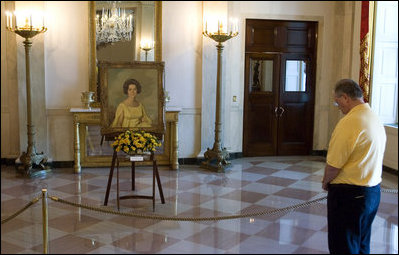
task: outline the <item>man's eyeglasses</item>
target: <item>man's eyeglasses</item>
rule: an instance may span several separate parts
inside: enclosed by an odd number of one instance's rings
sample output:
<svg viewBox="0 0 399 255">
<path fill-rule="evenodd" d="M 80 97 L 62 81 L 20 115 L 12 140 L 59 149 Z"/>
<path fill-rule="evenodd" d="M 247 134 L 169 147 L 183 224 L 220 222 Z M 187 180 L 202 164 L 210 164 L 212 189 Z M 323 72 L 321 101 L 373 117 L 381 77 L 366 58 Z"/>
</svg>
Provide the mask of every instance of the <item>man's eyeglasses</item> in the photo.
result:
<svg viewBox="0 0 399 255">
<path fill-rule="evenodd" d="M 337 102 L 334 100 L 333 105 L 337 107 L 339 106 Z M 342 94 L 338 96 L 335 95 L 335 99 L 337 99 L 341 97 L 342 95 Z"/>
</svg>

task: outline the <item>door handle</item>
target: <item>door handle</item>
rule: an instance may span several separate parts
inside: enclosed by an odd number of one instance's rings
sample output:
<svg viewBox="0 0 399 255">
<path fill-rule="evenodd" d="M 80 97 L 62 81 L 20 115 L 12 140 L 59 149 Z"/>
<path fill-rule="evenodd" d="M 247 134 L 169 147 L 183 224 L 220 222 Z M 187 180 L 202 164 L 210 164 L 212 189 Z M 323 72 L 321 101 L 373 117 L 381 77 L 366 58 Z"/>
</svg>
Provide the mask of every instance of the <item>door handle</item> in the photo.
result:
<svg viewBox="0 0 399 255">
<path fill-rule="evenodd" d="M 278 109 L 280 108 L 276 107 L 275 106 L 274 112 L 277 119 L 278 116 Z"/>
<path fill-rule="evenodd" d="M 279 107 L 281 110 L 281 114 L 280 112 L 279 117 L 281 117 L 284 112 L 285 111 L 283 107 Z"/>
</svg>

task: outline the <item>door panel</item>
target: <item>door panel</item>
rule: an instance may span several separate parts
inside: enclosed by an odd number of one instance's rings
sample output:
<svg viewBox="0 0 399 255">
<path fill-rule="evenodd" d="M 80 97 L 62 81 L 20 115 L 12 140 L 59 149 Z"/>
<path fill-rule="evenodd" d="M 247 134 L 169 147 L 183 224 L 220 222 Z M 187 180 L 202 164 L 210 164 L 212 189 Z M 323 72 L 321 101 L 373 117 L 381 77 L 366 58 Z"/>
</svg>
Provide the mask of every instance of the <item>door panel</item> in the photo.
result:
<svg viewBox="0 0 399 255">
<path fill-rule="evenodd" d="M 245 82 L 244 103 L 245 101 L 244 120 L 243 151 L 244 155 L 258 156 L 265 155 L 275 155 L 276 151 L 275 145 L 277 141 L 277 121 L 274 113 L 276 102 L 278 99 L 279 61 L 279 56 L 274 54 L 269 54 L 251 53 L 246 55 L 245 70 Z"/>
<path fill-rule="evenodd" d="M 280 111 L 279 124 L 278 155 L 294 155 L 298 153 L 298 150 L 302 150 L 303 145 L 306 141 L 306 135 L 305 137 L 306 130 L 304 129 L 305 125 L 303 125 L 303 117 L 306 114 L 305 109 L 305 103 L 287 103 L 282 106 L 284 112 Z M 294 152 L 290 151 L 294 150 Z"/>
<path fill-rule="evenodd" d="M 265 104 L 263 105 L 256 105 L 252 106 L 249 115 L 249 122 L 254 124 L 248 126 L 248 142 L 250 145 L 248 148 L 248 153 L 255 156 L 257 155 L 261 155 L 265 153 L 268 155 L 274 155 L 274 146 L 273 148 L 274 140 L 274 129 L 273 125 L 275 124 L 271 114 L 264 114 L 267 113 L 272 113 L 274 106 L 271 104 Z M 266 116 L 261 118 L 260 116 Z"/>
<path fill-rule="evenodd" d="M 245 48 L 246 52 L 273 52 L 296 53 L 301 53 L 312 54 L 315 47 L 316 22 L 306 22 L 283 20 L 273 20 L 251 19 L 246 19 L 246 43 Z"/>
<path fill-rule="evenodd" d="M 282 109 L 279 112 L 278 127 L 279 125 L 278 142 L 278 155 L 307 155 L 310 153 L 313 130 L 313 90 L 311 84 L 311 62 L 309 57 L 303 54 L 283 54 L 281 57 L 281 70 L 286 70 L 280 73 L 281 77 L 279 100 L 279 104 Z"/>
</svg>

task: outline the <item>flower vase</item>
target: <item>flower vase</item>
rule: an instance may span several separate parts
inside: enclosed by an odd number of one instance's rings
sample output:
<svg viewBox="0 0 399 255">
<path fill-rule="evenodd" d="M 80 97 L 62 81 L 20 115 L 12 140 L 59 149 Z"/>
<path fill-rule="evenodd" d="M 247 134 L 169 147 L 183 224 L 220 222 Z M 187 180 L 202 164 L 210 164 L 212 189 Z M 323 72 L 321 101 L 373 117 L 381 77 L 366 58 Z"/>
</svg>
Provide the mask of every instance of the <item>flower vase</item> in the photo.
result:
<svg viewBox="0 0 399 255">
<path fill-rule="evenodd" d="M 147 160 L 151 159 L 151 152 L 149 152 L 141 150 L 137 150 L 134 152 L 127 153 L 127 154 L 130 159 L 130 161 L 140 161 Z"/>
<path fill-rule="evenodd" d="M 90 104 L 94 102 L 95 101 L 94 98 L 94 92 L 89 91 L 86 91 L 82 92 L 81 96 L 81 100 L 83 104 L 83 106 L 85 109 L 89 109 L 90 111 L 91 107 Z"/>
<path fill-rule="evenodd" d="M 144 153 L 141 151 L 136 151 L 138 150 L 134 151 L 125 153 L 129 156 L 140 156 Z"/>
<path fill-rule="evenodd" d="M 125 153 L 128 154 L 130 156 L 136 156 L 136 155 L 140 156 L 151 155 L 151 152 L 147 151 L 144 151 L 140 149 L 135 150 L 137 151 Z"/>
</svg>

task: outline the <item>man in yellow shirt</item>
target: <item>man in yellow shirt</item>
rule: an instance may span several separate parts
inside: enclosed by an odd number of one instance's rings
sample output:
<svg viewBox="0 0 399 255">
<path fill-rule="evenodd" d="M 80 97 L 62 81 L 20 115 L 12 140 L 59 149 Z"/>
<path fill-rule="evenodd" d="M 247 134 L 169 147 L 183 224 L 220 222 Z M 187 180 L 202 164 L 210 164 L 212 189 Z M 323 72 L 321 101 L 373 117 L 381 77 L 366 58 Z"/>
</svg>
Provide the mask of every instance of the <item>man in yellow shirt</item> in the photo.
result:
<svg viewBox="0 0 399 255">
<path fill-rule="evenodd" d="M 357 83 L 349 79 L 342 79 L 335 85 L 335 101 L 341 111 L 345 115 L 338 123 L 333 131 L 328 150 L 327 159 L 322 185 L 323 189 L 328 191 L 327 204 L 328 216 L 328 241 L 330 253 L 335 254 L 349 254 L 370 253 L 370 244 L 371 226 L 377 212 L 380 200 L 380 185 L 382 173 L 382 166 L 386 140 L 385 130 L 378 117 L 363 100 L 362 90 Z"/>
</svg>

